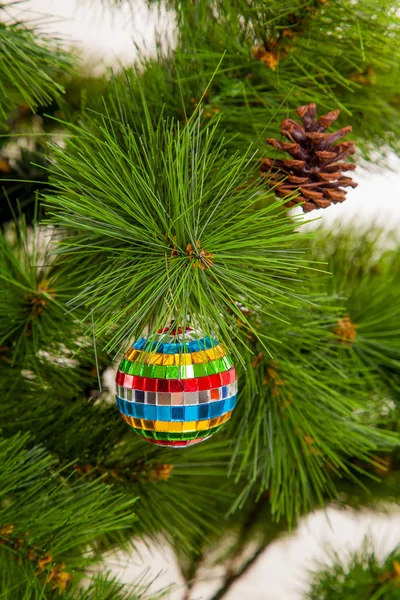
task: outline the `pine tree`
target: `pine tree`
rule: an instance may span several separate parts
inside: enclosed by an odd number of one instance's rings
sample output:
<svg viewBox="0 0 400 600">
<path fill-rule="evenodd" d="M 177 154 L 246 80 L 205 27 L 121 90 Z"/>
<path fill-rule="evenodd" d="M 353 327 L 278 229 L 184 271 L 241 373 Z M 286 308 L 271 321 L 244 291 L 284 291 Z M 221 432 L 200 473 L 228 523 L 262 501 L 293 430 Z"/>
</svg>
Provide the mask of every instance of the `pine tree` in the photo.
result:
<svg viewBox="0 0 400 600">
<path fill-rule="evenodd" d="M 0 493 L 0 596 L 7 598 L 150 599 L 179 596 L 165 589 L 151 596 L 145 577 L 132 588 L 112 578 L 104 556 L 116 549 L 132 550 L 138 538 L 162 540 L 174 549 L 186 584 L 185 600 L 194 598 L 198 573 L 216 561 L 224 574 L 212 600 L 222 599 L 280 534 L 294 530 L 300 518 L 312 510 L 330 505 L 375 507 L 379 500 L 399 501 L 400 299 L 400 255 L 396 235 L 389 245 L 378 228 L 361 230 L 351 223 L 340 231 L 305 231 L 303 211 L 292 214 L 287 207 L 327 210 L 332 202 L 350 202 L 357 161 L 384 166 L 388 152 L 399 153 L 400 23 L 398 1 L 273 0 L 255 5 L 244 0 L 168 1 L 164 4 L 176 17 L 176 44 L 168 50 L 160 43 L 155 57 L 142 54 L 135 65 L 97 77 L 84 71 L 78 57 L 22 19 L 11 20 L 0 5 L 0 104 L 1 136 L 0 275 L 2 298 L 0 305 L 0 454 L 2 461 Z M 219 342 L 234 360 L 239 384 L 238 406 L 212 439 L 184 450 L 152 445 L 133 433 L 118 413 L 109 376 L 128 346 L 146 334 L 152 343 L 158 330 L 190 327 Z M 382 567 L 371 557 L 315 574 L 309 598 L 344 598 L 353 577 L 361 577 L 371 598 L 395 598 L 398 560 L 393 553 Z M 112 1 L 115 9 L 129 0 Z"/>
</svg>

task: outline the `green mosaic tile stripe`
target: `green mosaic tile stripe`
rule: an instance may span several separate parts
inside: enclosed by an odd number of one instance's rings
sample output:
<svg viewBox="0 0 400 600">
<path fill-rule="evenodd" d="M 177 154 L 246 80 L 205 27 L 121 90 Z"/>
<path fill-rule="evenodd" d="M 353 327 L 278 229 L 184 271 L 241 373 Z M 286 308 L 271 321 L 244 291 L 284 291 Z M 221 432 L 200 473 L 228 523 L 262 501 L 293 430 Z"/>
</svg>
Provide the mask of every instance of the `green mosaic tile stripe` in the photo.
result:
<svg viewBox="0 0 400 600">
<path fill-rule="evenodd" d="M 119 370 L 126 374 L 150 378 L 167 379 L 187 379 L 207 376 L 220 373 L 228 370 L 233 367 L 233 363 L 229 356 L 225 356 L 219 359 L 199 364 L 180 366 L 149 365 L 130 361 L 125 358 L 120 362 Z"/>
<path fill-rule="evenodd" d="M 159 440 L 175 441 L 186 440 L 190 440 L 199 438 L 206 437 L 215 433 L 221 429 L 225 424 L 225 423 L 217 426 L 206 430 L 200 431 L 184 432 L 180 433 L 172 432 L 159 432 L 148 430 L 139 429 L 132 427 L 133 430 L 140 436 L 152 439 Z"/>
</svg>

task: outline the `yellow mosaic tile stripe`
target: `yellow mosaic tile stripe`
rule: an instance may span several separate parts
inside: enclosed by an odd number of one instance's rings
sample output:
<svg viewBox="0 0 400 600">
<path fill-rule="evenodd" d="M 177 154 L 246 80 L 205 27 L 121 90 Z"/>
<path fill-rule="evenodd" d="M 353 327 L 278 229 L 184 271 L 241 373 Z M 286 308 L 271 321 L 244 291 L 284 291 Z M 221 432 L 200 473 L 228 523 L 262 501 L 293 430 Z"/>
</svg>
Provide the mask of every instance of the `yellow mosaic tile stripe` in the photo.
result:
<svg viewBox="0 0 400 600">
<path fill-rule="evenodd" d="M 178 366 L 196 364 L 200 364 L 219 359 L 225 356 L 226 352 L 220 344 L 214 347 L 206 350 L 191 353 L 173 354 L 149 353 L 131 348 L 126 352 L 125 357 L 128 360 L 132 362 L 139 362 L 150 365 Z"/>
<path fill-rule="evenodd" d="M 193 364 L 200 364 L 211 361 L 219 359 L 226 355 L 226 351 L 222 346 L 218 344 L 218 345 L 212 348 L 206 350 L 195 352 L 191 354 Z"/>
<path fill-rule="evenodd" d="M 229 411 L 223 415 L 210 419 L 195 421 L 180 422 L 164 421 L 156 421 L 134 418 L 121 413 L 121 415 L 125 422 L 133 427 L 146 430 L 164 432 L 178 433 L 194 431 L 203 431 L 215 427 L 224 423 L 230 418 L 233 411 Z"/>
</svg>

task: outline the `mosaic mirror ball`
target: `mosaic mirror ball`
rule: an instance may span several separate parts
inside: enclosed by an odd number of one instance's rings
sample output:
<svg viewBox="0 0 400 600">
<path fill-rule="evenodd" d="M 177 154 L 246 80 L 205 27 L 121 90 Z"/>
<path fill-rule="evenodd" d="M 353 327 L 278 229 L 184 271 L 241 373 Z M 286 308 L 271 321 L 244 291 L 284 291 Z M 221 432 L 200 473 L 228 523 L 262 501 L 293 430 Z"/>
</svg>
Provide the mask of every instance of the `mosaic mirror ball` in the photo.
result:
<svg viewBox="0 0 400 600">
<path fill-rule="evenodd" d="M 217 341 L 186 326 L 185 329 L 166 329 L 158 331 L 157 336 L 139 338 L 126 353 L 119 366 L 116 377 L 116 399 L 118 408 L 124 420 L 136 433 L 149 442 L 161 446 L 184 447 L 204 441 L 221 429 L 231 416 L 237 400 L 237 378 L 233 362 L 224 349 Z"/>
</svg>

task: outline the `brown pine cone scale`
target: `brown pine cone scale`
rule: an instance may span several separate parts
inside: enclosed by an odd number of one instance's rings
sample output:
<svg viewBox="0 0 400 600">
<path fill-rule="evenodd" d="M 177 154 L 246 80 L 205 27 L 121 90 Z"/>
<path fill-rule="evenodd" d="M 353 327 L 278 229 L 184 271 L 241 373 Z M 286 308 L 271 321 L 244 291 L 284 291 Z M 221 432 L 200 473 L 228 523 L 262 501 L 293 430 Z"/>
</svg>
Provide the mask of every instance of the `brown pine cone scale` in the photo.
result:
<svg viewBox="0 0 400 600">
<path fill-rule="evenodd" d="M 353 130 L 350 125 L 335 132 L 327 133 L 326 131 L 339 116 L 340 110 L 332 111 L 316 119 L 316 104 L 311 104 L 297 108 L 296 112 L 302 120 L 302 124 L 292 119 L 282 120 L 281 131 L 288 141 L 281 141 L 274 138 L 267 138 L 267 143 L 280 151 L 287 152 L 292 158 L 283 160 L 268 158 L 261 159 L 261 173 L 266 179 L 278 197 L 291 196 L 285 205 L 292 206 L 302 203 L 303 211 L 308 212 L 318 208 L 325 208 L 334 203 L 343 202 L 346 198 L 346 187 L 356 188 L 357 184 L 349 176 L 343 176 L 343 172 L 355 170 L 356 165 L 345 160 L 355 152 L 354 142 L 350 141 L 337 143 Z M 294 197 L 296 191 L 298 196 Z"/>
</svg>

